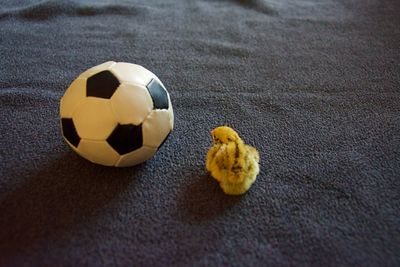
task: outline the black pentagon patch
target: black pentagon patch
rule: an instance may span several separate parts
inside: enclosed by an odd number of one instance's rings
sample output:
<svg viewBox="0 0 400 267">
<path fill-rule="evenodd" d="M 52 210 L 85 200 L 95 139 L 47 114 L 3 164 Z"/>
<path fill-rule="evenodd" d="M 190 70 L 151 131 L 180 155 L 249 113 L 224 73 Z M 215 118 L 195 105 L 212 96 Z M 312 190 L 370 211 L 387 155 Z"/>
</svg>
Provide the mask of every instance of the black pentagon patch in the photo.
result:
<svg viewBox="0 0 400 267">
<path fill-rule="evenodd" d="M 170 131 L 168 134 L 162 142 L 157 149 L 158 150 L 162 147 L 169 137 L 171 133 Z"/>
<path fill-rule="evenodd" d="M 111 134 L 107 139 L 107 141 L 110 145 L 112 147 L 121 155 L 131 152 L 142 147 L 143 146 L 142 125 L 137 126 L 132 124 L 123 124 L 125 125 L 118 124 L 117 126 Z"/>
<path fill-rule="evenodd" d="M 76 129 L 73 122 L 72 118 L 62 118 L 61 120 L 62 128 L 62 132 L 65 138 L 75 147 L 76 147 L 79 145 L 80 139 L 81 139 L 77 133 Z"/>
<path fill-rule="evenodd" d="M 157 80 L 154 79 L 153 78 L 147 86 L 147 88 L 150 94 L 153 101 L 154 107 L 154 109 L 168 109 L 169 107 L 168 96 L 166 91 L 163 87 Z"/>
<path fill-rule="evenodd" d="M 92 76 L 87 79 L 87 96 L 109 99 L 117 89 L 120 84 L 119 80 L 109 71 L 102 71 Z"/>
</svg>

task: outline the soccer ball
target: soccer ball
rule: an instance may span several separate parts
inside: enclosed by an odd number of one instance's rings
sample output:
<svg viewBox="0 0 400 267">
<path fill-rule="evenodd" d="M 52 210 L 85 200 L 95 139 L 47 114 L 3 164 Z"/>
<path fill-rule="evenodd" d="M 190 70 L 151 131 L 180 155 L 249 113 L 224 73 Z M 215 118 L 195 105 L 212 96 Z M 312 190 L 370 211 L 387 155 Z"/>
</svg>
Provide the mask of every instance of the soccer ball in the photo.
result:
<svg viewBox="0 0 400 267">
<path fill-rule="evenodd" d="M 61 128 L 64 139 L 73 150 L 83 157 L 94 163 L 109 166 L 124 167 L 136 165 L 150 159 L 164 143 L 172 131 L 174 122 L 174 116 L 170 96 L 162 83 L 153 73 L 141 66 L 134 64 L 110 61 L 94 67 L 84 72 L 75 79 L 66 91 L 60 102 L 60 108 Z"/>
</svg>

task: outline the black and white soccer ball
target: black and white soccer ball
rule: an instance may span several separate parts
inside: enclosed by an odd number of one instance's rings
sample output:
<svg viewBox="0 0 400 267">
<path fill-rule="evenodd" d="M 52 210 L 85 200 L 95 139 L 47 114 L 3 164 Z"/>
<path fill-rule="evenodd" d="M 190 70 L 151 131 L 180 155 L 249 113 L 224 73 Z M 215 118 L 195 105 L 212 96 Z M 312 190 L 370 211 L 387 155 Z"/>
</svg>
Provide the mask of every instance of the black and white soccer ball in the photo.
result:
<svg viewBox="0 0 400 267">
<path fill-rule="evenodd" d="M 134 64 L 110 61 L 94 67 L 84 72 L 73 81 L 60 101 L 60 112 L 62 133 L 65 140 L 72 149 L 80 155 L 90 161 L 101 165 L 123 167 L 132 166 L 143 162 L 151 158 L 164 143 L 173 129 L 174 117 L 170 96 L 162 83 L 153 73 L 141 66 Z"/>
</svg>

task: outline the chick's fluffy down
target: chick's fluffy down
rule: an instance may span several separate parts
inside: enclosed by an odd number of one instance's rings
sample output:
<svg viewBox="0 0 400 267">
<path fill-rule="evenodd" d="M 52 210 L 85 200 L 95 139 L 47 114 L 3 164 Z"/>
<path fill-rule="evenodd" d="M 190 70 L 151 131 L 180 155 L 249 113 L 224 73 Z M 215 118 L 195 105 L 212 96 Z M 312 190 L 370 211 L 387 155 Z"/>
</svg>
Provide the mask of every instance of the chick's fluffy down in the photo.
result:
<svg viewBox="0 0 400 267">
<path fill-rule="evenodd" d="M 226 126 L 216 127 L 211 133 L 213 140 L 213 145 L 209 150 L 207 154 L 206 165 L 207 170 L 210 171 L 212 176 L 219 182 L 221 187 L 226 194 L 235 195 L 244 194 L 254 182 L 259 171 L 259 152 L 253 147 L 246 145 L 236 132 L 233 129 Z"/>
</svg>

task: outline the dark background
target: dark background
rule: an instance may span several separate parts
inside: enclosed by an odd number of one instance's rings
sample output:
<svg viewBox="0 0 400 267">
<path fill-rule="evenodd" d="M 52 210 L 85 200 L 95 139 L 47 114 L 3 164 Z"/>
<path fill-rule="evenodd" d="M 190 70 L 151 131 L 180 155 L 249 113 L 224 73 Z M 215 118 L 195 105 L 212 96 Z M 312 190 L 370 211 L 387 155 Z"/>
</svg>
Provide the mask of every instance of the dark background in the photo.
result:
<svg viewBox="0 0 400 267">
<path fill-rule="evenodd" d="M 0 266 L 7 266 L 268 266 L 399 266 L 400 262 L 400 92 L 400 2 L 396 0 L 240 0 L 96 1 L 3 1 L 0 6 L 0 125 L 1 129 L 0 210 Z M 90 163 L 72 152 L 62 139 L 59 127 L 59 100 L 68 86 L 82 71 L 108 60 L 131 62 L 145 66 L 159 77 L 169 90 L 175 112 L 175 131 L 155 157 L 140 166 L 122 169 L 101 167 Z M 261 155 L 261 172 L 251 190 L 243 197 L 231 197 L 223 194 L 218 185 L 205 171 L 205 155 L 211 143 L 209 131 L 220 124 L 228 124 L 237 130 L 246 142 L 258 148 Z"/>
</svg>

